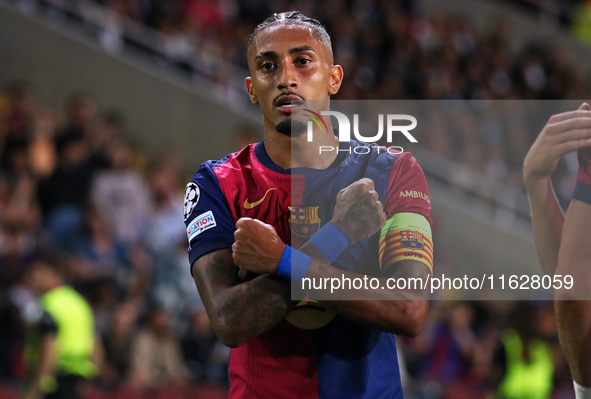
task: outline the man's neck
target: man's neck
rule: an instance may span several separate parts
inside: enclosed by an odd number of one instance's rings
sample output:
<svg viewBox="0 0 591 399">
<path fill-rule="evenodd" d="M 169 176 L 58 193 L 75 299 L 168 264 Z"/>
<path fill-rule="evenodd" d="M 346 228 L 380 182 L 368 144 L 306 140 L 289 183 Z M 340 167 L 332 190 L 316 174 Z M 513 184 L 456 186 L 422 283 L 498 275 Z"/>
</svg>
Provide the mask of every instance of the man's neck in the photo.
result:
<svg viewBox="0 0 591 399">
<path fill-rule="evenodd" d="M 270 159 L 278 166 L 283 169 L 288 169 L 302 167 L 324 170 L 328 168 L 334 161 L 338 154 L 336 150 L 339 148 L 339 140 L 333 135 L 332 127 L 328 125 L 330 134 L 326 134 L 316 135 L 313 142 L 307 142 L 307 134 L 301 134 L 297 137 L 293 137 L 277 132 L 274 126 L 265 127 L 265 149 Z M 335 150 L 320 152 L 320 146 L 327 147 L 331 147 Z"/>
</svg>

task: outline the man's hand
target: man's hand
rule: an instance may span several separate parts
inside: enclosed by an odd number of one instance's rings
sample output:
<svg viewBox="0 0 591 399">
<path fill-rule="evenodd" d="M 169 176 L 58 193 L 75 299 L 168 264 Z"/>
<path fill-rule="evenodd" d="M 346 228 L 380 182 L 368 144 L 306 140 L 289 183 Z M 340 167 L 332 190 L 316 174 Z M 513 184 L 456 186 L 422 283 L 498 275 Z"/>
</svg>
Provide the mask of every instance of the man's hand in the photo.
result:
<svg viewBox="0 0 591 399">
<path fill-rule="evenodd" d="M 236 224 L 237 229 L 234 234 L 235 242 L 232 247 L 232 256 L 235 264 L 241 268 L 257 274 L 270 274 L 275 273 L 279 262 L 283 254 L 286 244 L 284 244 L 272 226 L 251 218 L 244 217 L 238 220 Z"/>
<path fill-rule="evenodd" d="M 382 228 L 386 220 L 386 216 L 383 210 L 383 205 L 379 200 L 378 195 L 374 188 L 374 182 L 368 178 L 362 178 L 343 189 L 338 193 L 335 207 L 332 222 L 346 233 L 352 245 L 372 236 Z"/>
<path fill-rule="evenodd" d="M 591 139 L 591 108 L 587 103 L 583 103 L 577 111 L 568 112 L 552 116 L 541 132 L 529 151 L 525 158 L 523 170 L 526 186 L 530 186 L 537 183 L 548 179 L 555 170 L 560 159 L 568 153 L 583 147 L 590 145 L 589 139 Z"/>
</svg>

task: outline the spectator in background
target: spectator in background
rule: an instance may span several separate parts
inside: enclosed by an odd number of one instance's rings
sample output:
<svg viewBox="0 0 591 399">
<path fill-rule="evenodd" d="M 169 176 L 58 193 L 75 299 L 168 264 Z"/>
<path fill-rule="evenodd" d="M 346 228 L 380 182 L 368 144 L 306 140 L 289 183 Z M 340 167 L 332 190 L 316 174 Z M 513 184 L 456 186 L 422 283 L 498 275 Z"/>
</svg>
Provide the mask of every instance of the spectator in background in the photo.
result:
<svg viewBox="0 0 591 399">
<path fill-rule="evenodd" d="M 16 172 L 21 167 L 26 164 L 26 149 L 29 143 L 31 136 L 32 109 L 31 88 L 25 83 L 20 82 L 12 85 L 9 91 L 10 97 L 4 121 L 5 134 L 1 138 L 2 143 L 1 148 L 0 166 L 12 173 Z"/>
<path fill-rule="evenodd" d="M 113 310 L 117 304 L 126 301 L 141 301 L 147 290 L 152 260 L 141 245 L 130 246 L 115 239 L 111 228 L 101 214 L 95 208 L 89 208 L 86 213 L 86 219 L 82 237 L 77 240 L 77 244 L 72 252 L 69 270 L 72 283 L 87 297 L 95 313 L 96 324 L 99 332 L 105 332 L 109 323 Z"/>
<path fill-rule="evenodd" d="M 149 301 L 156 304 L 167 311 L 171 318 L 172 327 L 175 331 L 180 333 L 185 331 L 194 308 L 203 305 L 190 274 L 190 269 L 187 264 L 186 260 L 187 252 L 186 233 L 183 231 L 185 235 L 182 242 L 178 243 L 176 248 L 172 247 L 165 250 L 156 251 L 152 252 L 154 262 L 157 266 L 151 281 L 149 297 Z"/>
<path fill-rule="evenodd" d="M 93 180 L 91 191 L 91 203 L 101 214 L 112 229 L 115 239 L 129 245 L 138 244 L 144 237 L 148 223 L 149 201 L 149 193 L 143 176 L 131 168 L 132 158 L 133 153 L 129 145 L 120 140 L 114 140 L 108 145 L 107 154 L 109 165 L 108 169 L 97 173 Z"/>
<path fill-rule="evenodd" d="M 29 157 L 28 161 L 31 173 L 37 178 L 42 179 L 48 178 L 54 171 L 57 165 L 57 156 L 54 141 L 58 123 L 57 119 L 50 110 L 42 110 L 35 113 L 33 124 L 33 130 L 28 153 Z"/>
<path fill-rule="evenodd" d="M 163 157 L 150 172 L 148 178 L 150 191 L 151 195 L 152 209 L 149 222 L 148 242 L 152 250 L 159 251 L 174 252 L 180 243 L 186 244 L 186 230 L 183 223 L 180 222 L 183 216 L 183 192 L 179 188 L 181 187 L 180 178 L 180 157 L 176 154 L 170 154 Z"/>
<path fill-rule="evenodd" d="M 74 268 L 74 279 L 78 281 L 89 280 L 94 280 L 104 278 L 110 279 L 116 282 L 118 275 L 122 273 L 125 268 L 125 264 L 127 260 L 127 248 L 123 243 L 119 242 L 114 238 L 110 228 L 100 213 L 95 209 L 91 208 L 86 213 L 86 220 L 83 238 L 77 243 L 75 253 L 80 260 Z M 127 281 L 122 281 L 117 288 L 123 289 L 130 283 Z M 120 294 L 118 298 L 125 297 Z"/>
<path fill-rule="evenodd" d="M 74 94 L 68 101 L 67 106 L 67 115 L 68 119 L 66 125 L 58 137 L 65 137 L 72 136 L 81 138 L 89 144 L 92 138 L 94 132 L 96 112 L 96 106 L 94 100 L 87 95 L 82 93 Z"/>
<path fill-rule="evenodd" d="M 28 399 L 80 399 L 80 384 L 85 380 L 92 378 L 96 375 L 96 365 L 101 364 L 96 355 L 101 352 L 95 349 L 94 324 L 92 310 L 86 301 L 73 289 L 65 284 L 63 274 L 63 263 L 59 260 L 46 258 L 36 260 L 28 271 L 24 280 L 30 290 L 39 296 L 42 308 L 36 321 L 29 329 L 25 354 L 30 368 L 31 376 L 30 383 L 24 397 Z"/>
<path fill-rule="evenodd" d="M 578 8 L 577 12 L 574 15 L 576 16 L 573 22 L 572 28 L 574 33 L 584 42 L 591 44 L 591 2 L 587 1 L 582 1 Z"/>
<path fill-rule="evenodd" d="M 154 267 L 150 289 L 150 302 L 156 304 L 167 311 L 170 316 L 172 329 L 178 332 L 185 330 L 187 323 L 187 315 L 194 306 L 200 302 L 199 298 L 189 273 L 189 268 L 186 263 L 186 253 L 187 239 L 185 226 L 182 222 L 183 204 L 183 193 L 180 189 L 180 157 L 173 152 L 162 157 L 151 170 L 148 177 L 151 197 L 152 210 L 150 213 L 148 233 L 146 242 L 153 260 Z"/>
<path fill-rule="evenodd" d="M 412 379 L 409 386 L 405 387 L 405 392 L 418 394 L 422 398 L 443 398 L 464 399 L 485 398 L 490 392 L 490 382 L 496 371 L 493 357 L 498 336 L 494 327 L 485 324 L 488 316 L 483 307 L 465 302 L 457 302 L 451 306 L 443 303 L 433 304 L 430 309 L 428 322 L 422 334 L 412 339 L 406 339 L 401 348 L 404 352 L 409 375 Z"/>
<path fill-rule="evenodd" d="M 543 340 L 538 329 L 539 323 L 539 314 L 537 309 L 527 302 L 519 302 L 510 313 L 509 323 L 511 327 L 506 329 L 503 333 L 502 339 L 505 352 L 506 366 L 506 372 L 499 388 L 498 397 L 504 399 L 527 399 L 532 398 L 545 399 L 550 397 L 552 389 L 554 372 L 552 347 Z"/>
<path fill-rule="evenodd" d="M 37 299 L 30 291 L 26 289 L 15 279 L 14 284 L 8 288 L 0 288 L 0 382 L 22 380 L 26 377 L 26 368 L 22 357 L 25 342 L 26 322 L 31 314 L 38 315 Z"/>
<path fill-rule="evenodd" d="M 193 311 L 187 331 L 182 339 L 182 352 L 191 380 L 199 382 L 207 382 L 228 384 L 228 379 L 227 369 L 229 362 L 230 349 L 220 344 L 210 324 L 209 319 L 203 306 Z"/>
<path fill-rule="evenodd" d="M 132 285 L 133 271 L 128 264 L 128 248 L 122 243 L 115 240 L 106 222 L 100 213 L 91 208 L 85 214 L 86 219 L 82 237 L 78 241 L 73 250 L 70 265 L 70 275 L 72 284 L 86 296 L 92 307 L 95 315 L 97 330 L 101 333 L 106 330 L 113 309 L 119 301 L 123 301 Z"/>
<path fill-rule="evenodd" d="M 44 249 L 64 248 L 67 256 L 61 265 L 67 270 L 67 280 L 60 274 L 61 284 L 73 297 L 80 298 L 66 283 L 74 285 L 86 298 L 93 312 L 94 332 L 100 332 L 107 350 L 108 362 L 100 368 L 102 379 L 116 390 L 129 381 L 143 387 L 161 387 L 184 379 L 184 364 L 176 332 L 185 330 L 188 323 L 187 314 L 200 302 L 186 264 L 186 242 L 184 225 L 177 225 L 182 207 L 182 192 L 179 187 L 180 159 L 174 154 L 163 157 L 150 173 L 150 191 L 146 187 L 144 175 L 131 168 L 131 148 L 120 140 L 124 126 L 122 117 L 112 111 L 96 119 L 94 104 L 88 97 L 71 103 L 67 126 L 62 126 L 52 110 L 33 109 L 28 91 L 13 91 L 13 96 L 0 96 L 0 253 L 0 380 L 7 378 L 10 384 L 17 384 L 25 375 L 23 354 L 25 322 L 34 335 L 47 330 L 60 343 L 59 325 L 76 321 L 75 311 L 65 317 L 57 309 L 58 331 L 41 328 L 36 298 L 24 286 L 33 288 L 56 281 L 45 267 L 35 266 L 23 276 L 28 266 Z M 212 351 L 213 365 L 206 379 L 224 384 L 226 376 L 227 355 L 218 342 Z M 168 310 L 149 317 L 148 326 L 136 341 L 137 314 L 150 299 Z M 41 340 L 29 335 L 27 358 L 32 366 L 48 369 L 47 363 L 40 360 Z M 51 389 L 55 382 L 50 378 L 36 379 L 32 376 L 30 396 L 42 395 L 38 388 Z M 23 138 L 6 153 L 1 150 L 9 125 L 18 137 Z M 64 380 L 53 396 L 62 395 L 61 390 L 76 387 L 79 376 L 61 376 L 57 379 Z M 0 386 L 0 398 L 6 393 L 5 386 Z M 143 365 L 147 365 L 147 379 L 142 371 Z M 76 393 L 69 392 L 65 397 L 74 398 Z M 101 206 L 93 208 L 91 199 Z M 67 342 L 77 342 L 68 337 Z"/>
<path fill-rule="evenodd" d="M 42 222 L 40 209 L 35 199 L 35 180 L 26 174 L 22 174 L 18 179 L 11 182 L 4 180 L 0 175 L 0 292 L 13 282 L 14 278 L 20 274 L 26 265 L 37 253 L 42 240 L 41 222 Z"/>
<path fill-rule="evenodd" d="M 472 307 L 467 303 L 459 303 L 453 306 L 448 317 L 442 320 L 435 332 L 433 346 L 434 353 L 430 354 L 431 361 L 425 364 L 429 369 L 427 373 L 432 380 L 447 384 L 454 381 L 464 379 L 468 376 L 471 370 L 474 351 L 477 340 L 472 328 L 472 324 L 474 316 Z"/>
<path fill-rule="evenodd" d="M 76 239 L 82 228 L 84 217 L 84 209 L 87 203 L 90 185 L 94 171 L 89 161 L 89 150 L 87 142 L 83 137 L 73 134 L 69 134 L 61 137 L 57 140 L 58 166 L 49 178 L 40 182 L 38 189 L 38 197 L 45 219 L 47 228 L 56 246 L 64 250 L 71 250 L 75 244 Z"/>
<path fill-rule="evenodd" d="M 211 327 L 210 323 L 204 308 L 200 308 L 195 310 L 191 316 L 188 328 L 182 339 L 182 354 L 192 380 L 197 381 L 205 381 L 207 378 L 210 360 L 216 341 L 215 333 Z"/>
<path fill-rule="evenodd" d="M 207 36 L 217 29 L 221 28 L 225 22 L 225 16 L 219 0 L 189 0 L 184 3 L 185 7 L 184 14 L 190 25 L 190 27 L 201 35 L 208 37 Z"/>
<path fill-rule="evenodd" d="M 115 385 L 125 383 L 128 379 L 128 374 L 131 364 L 131 353 L 130 349 L 135 341 L 135 325 L 137 317 L 137 306 L 130 302 L 127 302 L 117 308 L 113 313 L 109 329 L 102 337 L 105 355 L 105 363 L 101 373 L 104 381 L 110 385 Z"/>
<path fill-rule="evenodd" d="M 117 110 L 110 110 L 103 114 L 99 119 L 93 132 L 94 132 L 90 139 L 91 157 L 93 165 L 98 169 L 105 169 L 109 167 L 108 150 L 110 144 L 118 140 L 121 140 L 125 126 L 124 118 Z"/>
<path fill-rule="evenodd" d="M 122 16 L 150 26 L 164 34 L 158 37 L 157 56 L 150 52 L 149 57 L 164 65 L 178 66 L 195 77 L 206 76 L 217 84 L 213 94 L 229 103 L 247 99 L 244 92 L 231 83 L 234 77 L 233 64 L 246 67 L 244 56 L 247 36 L 255 24 L 271 13 L 300 7 L 325 21 L 333 35 L 335 57 L 353 78 L 343 84 L 336 99 L 542 99 L 583 98 L 588 96 L 590 79 L 575 69 L 565 51 L 544 43 L 531 45 L 513 52 L 508 24 L 500 17 L 481 30 L 468 19 L 447 15 L 422 15 L 416 12 L 415 1 L 401 0 L 303 2 L 291 0 L 276 2 L 233 0 L 154 1 L 146 3 L 122 0 L 96 1 L 109 7 L 110 20 Z M 518 169 L 527 149 L 513 149 L 504 142 L 494 144 L 505 148 L 500 151 L 484 151 L 487 141 L 474 141 L 458 149 L 449 157 L 481 171 L 482 185 L 494 185 L 497 180 L 522 187 Z M 69 104 L 69 131 L 80 130 L 77 126 L 93 126 L 94 104 L 84 95 L 73 96 Z M 137 44 L 133 34 L 125 37 L 126 33 L 120 26 L 115 31 L 116 42 L 125 40 L 125 46 Z M 432 151 L 441 142 L 445 148 L 455 144 L 453 134 L 446 134 L 429 146 Z M 581 3 L 588 12 L 589 7 L 586 0 L 568 0 Z M 494 180 L 487 184 L 486 174 Z M 585 29 L 584 17 L 579 25 Z M 144 44 L 138 44 L 145 51 Z"/>
<path fill-rule="evenodd" d="M 182 359 L 179 339 L 170 331 L 170 318 L 165 310 L 154 308 L 149 311 L 146 317 L 146 326 L 138 334 L 133 344 L 131 352 L 131 367 L 129 375 L 131 384 L 135 387 L 141 389 L 149 389 L 180 385 L 186 382 L 186 374 Z"/>
</svg>

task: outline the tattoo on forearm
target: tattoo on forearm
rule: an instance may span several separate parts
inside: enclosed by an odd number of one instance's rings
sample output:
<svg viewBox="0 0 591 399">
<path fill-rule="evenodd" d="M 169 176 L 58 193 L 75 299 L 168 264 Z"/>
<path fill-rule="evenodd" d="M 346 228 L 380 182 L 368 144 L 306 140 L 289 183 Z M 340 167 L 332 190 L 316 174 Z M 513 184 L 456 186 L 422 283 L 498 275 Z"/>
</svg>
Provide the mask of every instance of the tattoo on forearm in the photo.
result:
<svg viewBox="0 0 591 399">
<path fill-rule="evenodd" d="M 199 260 L 202 272 L 200 278 L 196 278 L 197 287 L 201 295 L 208 314 L 214 323 L 220 328 L 231 330 L 251 338 L 269 329 L 278 323 L 292 307 L 290 285 L 277 276 L 265 275 L 257 276 L 248 281 L 243 281 L 239 276 L 240 269 L 233 263 L 231 249 L 211 252 Z M 228 331 L 216 331 L 223 333 Z"/>
<path fill-rule="evenodd" d="M 422 263 L 411 260 L 404 260 L 394 264 L 392 267 L 395 270 L 391 270 L 386 269 L 384 273 L 387 277 L 401 278 L 408 281 L 413 278 L 421 279 L 421 281 L 426 281 L 427 277 L 430 272 L 429 268 Z M 411 290 L 420 296 L 422 300 L 430 300 L 430 293 L 428 287 L 424 285 L 423 290 Z"/>
</svg>

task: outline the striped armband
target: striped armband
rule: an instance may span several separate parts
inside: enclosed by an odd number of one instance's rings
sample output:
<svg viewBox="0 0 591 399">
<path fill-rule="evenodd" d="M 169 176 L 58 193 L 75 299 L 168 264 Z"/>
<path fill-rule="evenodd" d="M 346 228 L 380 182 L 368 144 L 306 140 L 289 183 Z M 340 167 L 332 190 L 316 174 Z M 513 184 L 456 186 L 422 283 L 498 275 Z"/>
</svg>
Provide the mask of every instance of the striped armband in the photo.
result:
<svg viewBox="0 0 591 399">
<path fill-rule="evenodd" d="M 414 213 L 399 213 L 387 220 L 381 231 L 379 246 L 379 255 L 380 265 L 383 270 L 394 263 L 403 260 L 412 259 L 423 263 L 428 266 L 432 273 L 433 270 L 433 248 L 431 227 L 427 219 L 422 215 Z"/>
</svg>

